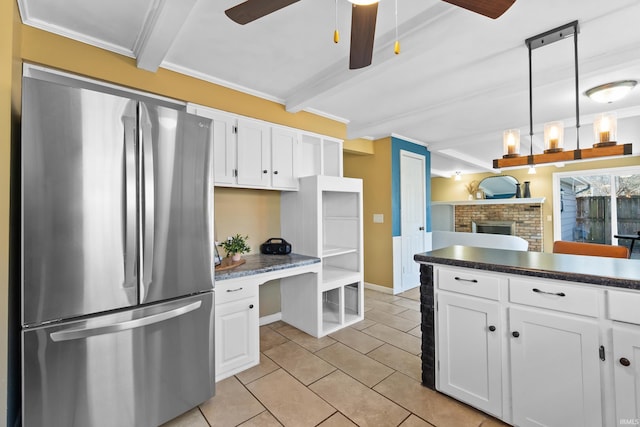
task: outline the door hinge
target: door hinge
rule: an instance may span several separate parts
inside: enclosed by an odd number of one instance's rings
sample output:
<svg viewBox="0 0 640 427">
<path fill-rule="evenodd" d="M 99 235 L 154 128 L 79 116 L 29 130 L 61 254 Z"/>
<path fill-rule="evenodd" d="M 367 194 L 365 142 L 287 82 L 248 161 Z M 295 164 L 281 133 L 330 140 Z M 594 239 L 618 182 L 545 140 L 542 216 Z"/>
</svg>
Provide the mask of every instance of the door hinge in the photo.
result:
<svg viewBox="0 0 640 427">
<path fill-rule="evenodd" d="M 439 372 L 440 368 L 440 362 L 438 359 L 437 364 L 437 369 Z"/>
<path fill-rule="evenodd" d="M 436 313 L 439 309 L 439 304 L 437 300 L 436 299 L 435 305 L 435 307 Z"/>
<path fill-rule="evenodd" d="M 605 361 L 606 360 L 605 355 L 605 347 L 601 345 L 599 348 L 599 356 L 601 361 Z"/>
</svg>

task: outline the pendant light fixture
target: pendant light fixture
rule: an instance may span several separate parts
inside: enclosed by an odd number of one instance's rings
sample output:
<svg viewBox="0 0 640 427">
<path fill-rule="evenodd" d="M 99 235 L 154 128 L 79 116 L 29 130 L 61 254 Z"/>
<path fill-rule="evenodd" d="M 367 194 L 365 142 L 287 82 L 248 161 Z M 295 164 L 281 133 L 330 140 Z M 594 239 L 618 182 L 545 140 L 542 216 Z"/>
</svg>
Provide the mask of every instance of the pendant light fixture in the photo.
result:
<svg viewBox="0 0 640 427">
<path fill-rule="evenodd" d="M 615 123 L 611 118 L 599 121 L 597 131 L 594 122 L 594 131 L 598 136 L 593 148 L 581 149 L 579 140 L 580 132 L 578 52 L 578 20 L 525 40 L 529 56 L 529 108 L 530 130 L 530 155 L 522 156 L 512 149 L 503 141 L 504 154 L 502 158 L 493 160 L 493 167 L 497 169 L 508 167 L 529 166 L 529 173 L 535 173 L 535 164 L 559 163 L 569 161 L 613 156 L 628 155 L 632 153 L 632 144 L 617 145 L 611 137 L 611 124 Z M 560 122 L 553 122 L 545 124 L 544 138 L 545 144 L 544 154 L 533 154 L 533 116 L 532 77 L 532 51 L 536 49 L 566 38 L 574 36 L 575 93 L 576 129 L 576 149 L 572 151 L 565 151 L 563 146 L 564 124 Z"/>
</svg>

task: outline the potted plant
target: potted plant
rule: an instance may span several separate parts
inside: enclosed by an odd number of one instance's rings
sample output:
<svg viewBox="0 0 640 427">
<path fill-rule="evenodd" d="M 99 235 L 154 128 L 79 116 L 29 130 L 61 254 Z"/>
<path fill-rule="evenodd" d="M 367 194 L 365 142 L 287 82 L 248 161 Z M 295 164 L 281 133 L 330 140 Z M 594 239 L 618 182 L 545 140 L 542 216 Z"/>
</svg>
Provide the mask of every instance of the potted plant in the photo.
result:
<svg viewBox="0 0 640 427">
<path fill-rule="evenodd" d="M 250 248 L 246 243 L 249 236 L 241 236 L 240 234 L 236 234 L 235 236 L 229 237 L 224 241 L 217 245 L 225 250 L 227 257 L 231 257 L 231 261 L 235 262 L 239 261 L 241 257 L 241 254 L 250 252 Z"/>
</svg>

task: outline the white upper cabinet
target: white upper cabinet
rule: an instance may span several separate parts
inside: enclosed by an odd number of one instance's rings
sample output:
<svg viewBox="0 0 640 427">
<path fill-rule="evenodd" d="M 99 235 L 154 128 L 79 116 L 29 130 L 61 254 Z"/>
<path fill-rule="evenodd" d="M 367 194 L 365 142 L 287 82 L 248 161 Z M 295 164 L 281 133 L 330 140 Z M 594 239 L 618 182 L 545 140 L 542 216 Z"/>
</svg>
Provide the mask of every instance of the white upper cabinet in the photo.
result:
<svg viewBox="0 0 640 427">
<path fill-rule="evenodd" d="M 237 184 L 241 186 L 256 187 L 262 187 L 266 188 L 270 186 L 271 168 L 270 162 L 271 156 L 271 150 L 270 130 L 269 126 L 261 122 L 248 119 L 238 119 L 237 123 Z"/>
<path fill-rule="evenodd" d="M 298 178 L 297 167 L 298 161 L 297 157 L 299 144 L 298 133 L 284 128 L 273 127 L 271 131 L 271 181 L 273 186 L 279 188 L 298 189 Z"/>
<path fill-rule="evenodd" d="M 341 177 L 343 173 L 342 140 L 269 123 L 233 114 L 194 104 L 187 104 L 187 111 L 213 120 L 212 134 L 214 150 L 214 181 L 216 186 L 298 191 L 298 178 L 303 176 L 324 175 Z"/>
<path fill-rule="evenodd" d="M 212 133 L 214 152 L 214 182 L 222 184 L 233 184 L 236 180 L 236 150 L 234 132 L 235 134 L 235 124 L 236 120 L 233 116 L 221 114 L 214 113 L 206 116 L 212 119 Z"/>
</svg>

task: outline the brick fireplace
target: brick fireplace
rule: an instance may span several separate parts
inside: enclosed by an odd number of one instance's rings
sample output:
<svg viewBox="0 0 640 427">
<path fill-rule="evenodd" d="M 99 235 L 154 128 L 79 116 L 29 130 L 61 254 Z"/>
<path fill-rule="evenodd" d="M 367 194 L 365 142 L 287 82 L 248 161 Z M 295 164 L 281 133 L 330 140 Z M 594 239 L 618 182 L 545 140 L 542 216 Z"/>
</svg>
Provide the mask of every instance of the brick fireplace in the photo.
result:
<svg viewBox="0 0 640 427">
<path fill-rule="evenodd" d="M 535 203 L 528 202 L 519 203 L 517 199 L 509 199 L 502 202 L 495 200 L 483 200 L 472 202 L 456 204 L 454 214 L 455 232 L 477 232 L 473 229 L 475 223 L 477 229 L 477 224 L 513 224 L 512 233 L 499 233 L 503 234 L 512 234 L 529 241 L 529 251 L 543 251 L 543 226 L 542 203 L 535 199 Z"/>
</svg>

